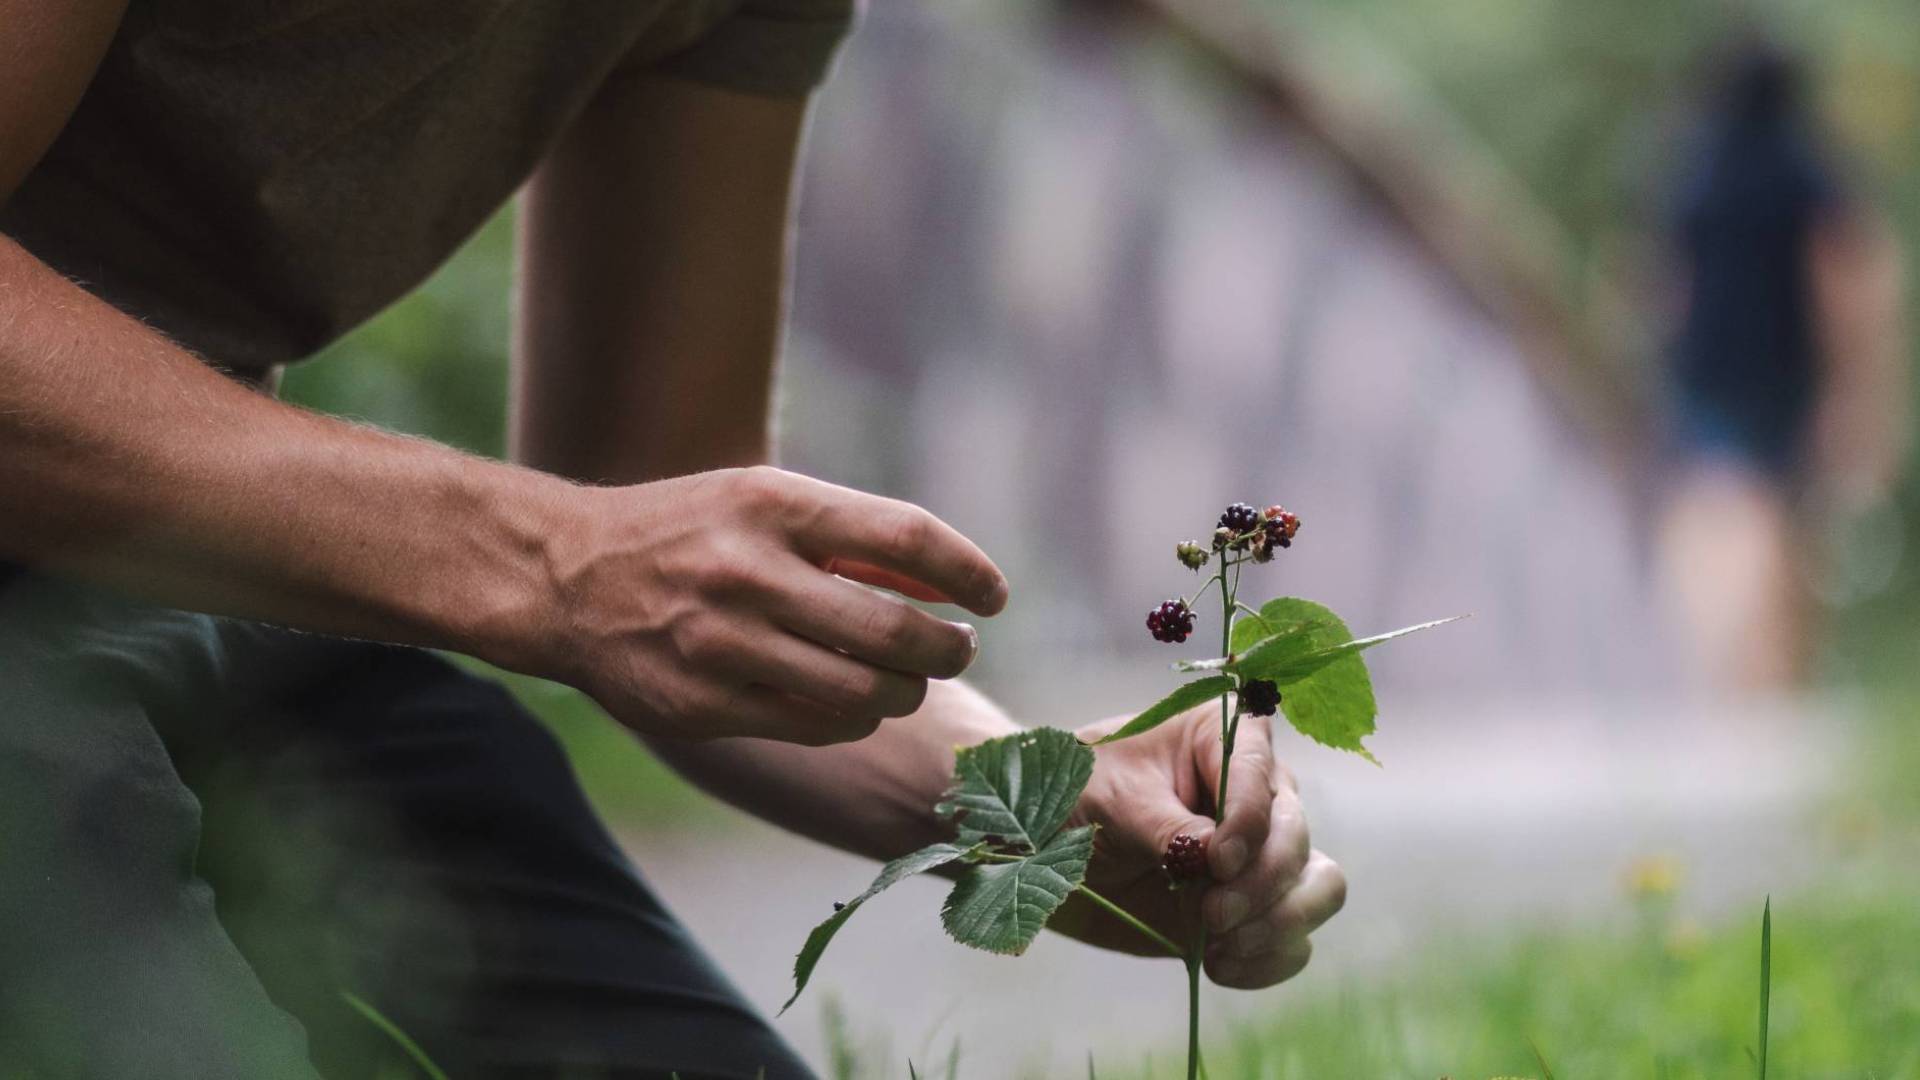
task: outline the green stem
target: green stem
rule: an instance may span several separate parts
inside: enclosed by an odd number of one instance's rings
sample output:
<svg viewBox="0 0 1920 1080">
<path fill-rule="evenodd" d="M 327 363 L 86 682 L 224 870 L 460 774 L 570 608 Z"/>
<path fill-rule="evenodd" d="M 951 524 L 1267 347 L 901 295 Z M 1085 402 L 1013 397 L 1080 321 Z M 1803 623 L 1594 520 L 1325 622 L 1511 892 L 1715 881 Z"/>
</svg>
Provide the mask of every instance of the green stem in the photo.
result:
<svg viewBox="0 0 1920 1080">
<path fill-rule="evenodd" d="M 1187 1073 L 1188 1080 L 1197 1080 L 1199 1072 L 1199 1017 L 1200 1001 L 1199 997 L 1202 950 L 1197 948 L 1186 960 L 1189 1006 L 1189 1049 Z"/>
<path fill-rule="evenodd" d="M 1196 927 L 1194 944 L 1185 957 L 1189 987 L 1189 1049 L 1187 1073 L 1188 1080 L 1197 1080 L 1200 1073 L 1200 1047 L 1199 1034 L 1200 1012 L 1200 978 L 1207 941 L 1206 927 L 1202 920 Z M 1222 735 L 1222 757 L 1218 787 L 1213 802 L 1213 817 L 1217 824 L 1221 820 L 1227 792 L 1237 715 L 1231 708 L 1228 694 L 1221 694 Z M 1221 656 L 1231 655 L 1232 628 L 1235 616 L 1238 574 L 1237 565 L 1226 562 L 1223 554 L 1223 563 L 1219 572 L 1222 603 L 1221 638 Z M 1233 582 L 1229 583 L 1227 574 L 1230 568 L 1234 569 Z"/>
<path fill-rule="evenodd" d="M 1144 923 L 1121 907 L 1082 883 L 1075 888 L 1100 906 L 1165 949 L 1176 958 L 1189 959 L 1186 952 L 1169 938 Z"/>
<path fill-rule="evenodd" d="M 1199 588 L 1187 602 L 1189 607 L 1196 603 L 1209 587 L 1215 582 L 1220 582 L 1223 592 L 1226 586 L 1224 577 L 1225 571 L 1224 567 L 1209 577 Z"/>
</svg>

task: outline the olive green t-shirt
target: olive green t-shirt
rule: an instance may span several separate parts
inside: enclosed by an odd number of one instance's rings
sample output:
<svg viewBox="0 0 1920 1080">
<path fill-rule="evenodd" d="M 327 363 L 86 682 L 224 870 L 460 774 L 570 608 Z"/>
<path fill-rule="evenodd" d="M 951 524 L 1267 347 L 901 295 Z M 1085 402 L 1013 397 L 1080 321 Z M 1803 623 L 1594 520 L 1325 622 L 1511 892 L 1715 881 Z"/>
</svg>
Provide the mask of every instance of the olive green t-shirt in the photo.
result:
<svg viewBox="0 0 1920 1080">
<path fill-rule="evenodd" d="M 848 25 L 854 0 L 133 0 L 97 74 L 60 137 L 0 212 L 0 229 L 56 269 L 217 364 L 244 374 L 310 355 L 420 282 L 513 193 L 610 74 L 636 66 L 751 93 L 799 97 L 819 81 Z"/>
</svg>

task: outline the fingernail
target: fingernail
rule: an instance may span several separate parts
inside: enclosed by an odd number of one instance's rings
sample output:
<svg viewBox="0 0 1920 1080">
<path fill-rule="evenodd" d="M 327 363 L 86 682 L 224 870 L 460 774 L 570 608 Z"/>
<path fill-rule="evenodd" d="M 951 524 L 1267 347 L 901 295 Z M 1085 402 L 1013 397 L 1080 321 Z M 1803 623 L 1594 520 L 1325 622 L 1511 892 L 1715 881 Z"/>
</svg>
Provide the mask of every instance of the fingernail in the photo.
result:
<svg viewBox="0 0 1920 1080">
<path fill-rule="evenodd" d="M 1274 929 L 1262 919 L 1243 926 L 1231 936 L 1229 946 L 1233 955 L 1243 958 L 1252 957 L 1268 949 L 1274 939 Z"/>
<path fill-rule="evenodd" d="M 1222 879 L 1229 880 L 1237 876 L 1244 867 L 1247 856 L 1247 849 L 1244 841 L 1237 838 L 1229 838 L 1218 844 L 1214 849 L 1217 863 L 1216 868 Z"/>
<path fill-rule="evenodd" d="M 1010 588 L 1008 582 L 1003 578 L 998 580 L 990 592 L 986 600 L 986 605 L 989 610 L 996 612 L 1004 608 L 1010 597 Z"/>
<path fill-rule="evenodd" d="M 1220 893 L 1220 898 L 1210 906 L 1208 920 L 1210 928 L 1217 933 L 1223 933 L 1239 924 L 1249 911 L 1248 899 L 1238 891 L 1225 890 Z"/>
<path fill-rule="evenodd" d="M 977 629 L 971 624 L 958 622 L 954 624 L 965 633 L 969 641 L 969 652 L 968 661 L 969 665 L 978 656 L 980 649 L 980 643 Z"/>
</svg>

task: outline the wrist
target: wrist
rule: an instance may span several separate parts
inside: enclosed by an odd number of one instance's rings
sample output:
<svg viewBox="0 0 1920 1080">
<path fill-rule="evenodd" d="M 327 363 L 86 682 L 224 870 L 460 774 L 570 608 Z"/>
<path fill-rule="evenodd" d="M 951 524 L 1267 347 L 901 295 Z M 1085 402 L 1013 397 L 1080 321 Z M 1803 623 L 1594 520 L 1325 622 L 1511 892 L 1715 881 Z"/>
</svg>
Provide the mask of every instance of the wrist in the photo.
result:
<svg viewBox="0 0 1920 1080">
<path fill-rule="evenodd" d="M 582 504 L 590 491 L 562 479 L 522 467 L 488 463 L 481 469 L 457 470 L 450 486 L 452 564 L 463 567 L 457 590 L 439 590 L 441 603 L 436 620 L 457 650 L 509 670 L 569 682 L 566 612 L 559 567 L 568 543 L 582 532 Z"/>
</svg>

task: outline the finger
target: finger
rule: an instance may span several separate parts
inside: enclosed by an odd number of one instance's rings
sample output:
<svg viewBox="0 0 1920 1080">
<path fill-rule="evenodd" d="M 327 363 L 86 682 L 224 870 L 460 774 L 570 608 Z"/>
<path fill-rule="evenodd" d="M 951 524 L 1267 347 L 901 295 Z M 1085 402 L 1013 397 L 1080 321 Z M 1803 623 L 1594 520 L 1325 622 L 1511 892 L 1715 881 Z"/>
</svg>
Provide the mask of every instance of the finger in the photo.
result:
<svg viewBox="0 0 1920 1080">
<path fill-rule="evenodd" d="M 1315 851 L 1298 883 L 1268 909 L 1249 919 L 1235 930 L 1214 940 L 1208 951 L 1239 959 L 1249 959 L 1272 951 L 1286 940 L 1307 935 L 1317 929 L 1341 909 L 1346 899 L 1346 880 L 1338 865 L 1322 853 Z"/>
<path fill-rule="evenodd" d="M 1229 932 L 1251 917 L 1270 908 L 1302 877 L 1311 857 L 1310 836 L 1303 809 L 1295 792 L 1284 786 L 1270 798 L 1265 842 L 1249 868 L 1231 882 L 1220 884 L 1209 890 L 1201 909 L 1209 929 L 1216 934 Z"/>
<path fill-rule="evenodd" d="M 1237 727 L 1232 765 L 1220 826 L 1209 849 L 1210 868 L 1216 882 L 1231 882 L 1247 869 L 1254 855 L 1266 846 L 1275 792 L 1275 763 L 1272 755 L 1270 725 L 1267 717 L 1244 716 Z M 1196 724 L 1192 727 L 1197 759 L 1209 791 L 1218 791 L 1221 757 L 1215 725 Z"/>
<path fill-rule="evenodd" d="M 945 594 L 912 579 L 875 566 L 848 559 L 830 558 L 824 567 L 828 572 L 860 583 L 892 591 L 917 600 L 939 603 L 954 603 L 953 599 Z"/>
<path fill-rule="evenodd" d="M 783 587 L 775 591 L 767 611 L 773 621 L 798 636 L 878 666 L 909 674 L 948 679 L 966 670 L 978 652 L 977 634 L 970 625 L 946 621 L 895 598 L 821 572 L 796 558 L 780 576 Z"/>
<path fill-rule="evenodd" d="M 822 746 L 859 740 L 873 733 L 882 718 L 845 715 L 770 687 L 749 685 L 733 688 L 711 710 L 717 733 L 774 740 L 808 746 Z"/>
<path fill-rule="evenodd" d="M 925 678 L 876 667 L 771 627 L 741 642 L 731 671 L 744 679 L 822 705 L 838 714 L 877 718 L 907 716 L 918 710 L 926 697 L 927 685 Z"/>
<path fill-rule="evenodd" d="M 1293 977 L 1306 967 L 1312 956 L 1313 946 L 1311 939 L 1303 936 L 1284 940 L 1271 949 L 1249 957 L 1230 956 L 1224 953 L 1209 953 L 1205 966 L 1210 979 L 1223 987 L 1252 990 L 1270 987 Z"/>
<path fill-rule="evenodd" d="M 840 559 L 880 570 L 915 583 L 979 614 L 991 616 L 1004 608 L 1008 595 L 1007 581 L 996 565 L 973 543 L 929 512 L 909 503 L 874 496 L 804 478 L 794 478 L 807 486 L 803 494 L 810 511 L 798 516 L 792 533 L 803 554 L 820 566 Z"/>
</svg>

